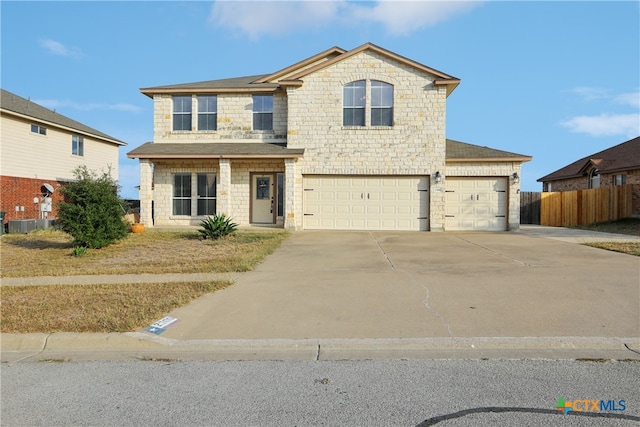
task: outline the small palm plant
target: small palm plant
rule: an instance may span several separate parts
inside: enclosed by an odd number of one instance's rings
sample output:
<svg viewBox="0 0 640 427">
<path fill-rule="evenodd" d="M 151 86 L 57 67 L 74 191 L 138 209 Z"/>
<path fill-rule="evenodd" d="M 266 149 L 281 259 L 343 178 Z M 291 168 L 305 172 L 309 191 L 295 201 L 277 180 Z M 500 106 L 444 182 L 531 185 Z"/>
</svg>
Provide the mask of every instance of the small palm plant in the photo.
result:
<svg viewBox="0 0 640 427">
<path fill-rule="evenodd" d="M 198 230 L 198 231 L 204 239 L 210 238 L 214 240 L 232 234 L 236 231 L 238 224 L 232 222 L 232 219 L 224 214 L 215 214 L 201 221 L 200 225 L 202 228 Z"/>
</svg>

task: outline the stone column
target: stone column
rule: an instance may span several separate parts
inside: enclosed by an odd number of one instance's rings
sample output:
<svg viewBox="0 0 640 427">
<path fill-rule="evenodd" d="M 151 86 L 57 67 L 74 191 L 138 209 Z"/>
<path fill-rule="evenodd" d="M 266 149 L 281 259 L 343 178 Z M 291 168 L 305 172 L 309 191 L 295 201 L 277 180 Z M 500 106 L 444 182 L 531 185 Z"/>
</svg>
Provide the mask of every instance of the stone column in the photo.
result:
<svg viewBox="0 0 640 427">
<path fill-rule="evenodd" d="M 140 222 L 147 227 L 153 227 L 152 212 L 153 192 L 152 188 L 153 178 L 153 163 L 148 159 L 140 159 L 140 188 L 139 192 L 140 202 Z"/>
<path fill-rule="evenodd" d="M 297 225 L 297 214 L 302 205 L 302 200 L 300 199 L 302 196 L 301 192 L 297 191 L 297 182 L 302 180 L 297 178 L 296 158 L 284 158 L 285 166 L 285 195 L 284 199 L 285 209 L 284 228 L 294 230 L 300 228 L 302 224 Z"/>
<path fill-rule="evenodd" d="M 219 181 L 217 185 L 217 189 L 216 212 L 225 214 L 231 216 L 230 208 L 231 174 L 231 160 L 221 158 L 219 161 Z"/>
</svg>

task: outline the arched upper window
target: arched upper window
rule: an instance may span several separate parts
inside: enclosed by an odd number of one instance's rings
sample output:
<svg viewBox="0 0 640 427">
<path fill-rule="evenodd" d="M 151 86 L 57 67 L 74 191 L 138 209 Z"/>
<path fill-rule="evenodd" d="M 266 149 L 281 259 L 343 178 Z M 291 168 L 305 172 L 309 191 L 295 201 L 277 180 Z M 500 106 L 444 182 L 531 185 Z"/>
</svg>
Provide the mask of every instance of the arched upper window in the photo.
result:
<svg viewBox="0 0 640 427">
<path fill-rule="evenodd" d="M 600 186 L 600 177 L 599 172 L 597 168 L 593 168 L 589 174 L 589 188 L 599 188 Z"/>
<path fill-rule="evenodd" d="M 366 102 L 365 81 L 363 80 L 359 80 L 345 85 L 343 89 L 343 126 L 365 126 L 365 108 Z"/>
<path fill-rule="evenodd" d="M 371 82 L 371 126 L 393 126 L 393 86 L 384 82 L 375 80 Z"/>
</svg>

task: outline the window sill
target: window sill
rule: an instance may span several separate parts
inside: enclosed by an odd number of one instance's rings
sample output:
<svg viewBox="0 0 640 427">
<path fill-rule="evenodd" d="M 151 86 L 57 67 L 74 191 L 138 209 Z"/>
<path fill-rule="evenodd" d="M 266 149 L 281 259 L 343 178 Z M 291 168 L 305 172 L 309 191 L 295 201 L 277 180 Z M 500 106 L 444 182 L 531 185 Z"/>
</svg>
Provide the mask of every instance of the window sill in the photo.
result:
<svg viewBox="0 0 640 427">
<path fill-rule="evenodd" d="M 377 126 L 341 126 L 342 131 L 343 130 L 393 130 L 395 126 L 381 126 L 375 125 Z"/>
</svg>

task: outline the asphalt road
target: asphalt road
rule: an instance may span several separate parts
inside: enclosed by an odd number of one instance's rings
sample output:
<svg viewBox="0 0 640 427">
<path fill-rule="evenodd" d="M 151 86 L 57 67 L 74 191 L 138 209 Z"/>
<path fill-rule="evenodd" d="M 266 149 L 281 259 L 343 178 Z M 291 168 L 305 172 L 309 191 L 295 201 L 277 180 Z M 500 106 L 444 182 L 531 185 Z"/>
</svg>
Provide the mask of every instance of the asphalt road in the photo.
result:
<svg viewBox="0 0 640 427">
<path fill-rule="evenodd" d="M 246 362 L 168 361 L 52 362 L 3 364 L 1 368 L 1 425 L 6 426 L 71 426 L 75 425 L 116 426 L 187 426 L 204 425 L 227 426 L 346 426 L 363 425 L 382 426 L 453 425 L 484 426 L 509 425 L 532 426 L 637 426 L 640 422 L 640 362 L 615 362 L 528 360 L 474 360 L 277 362 L 261 361 Z M 579 412 L 585 400 L 613 402 L 618 411 Z M 565 415 L 554 409 L 560 397 L 577 408 Z"/>
</svg>

